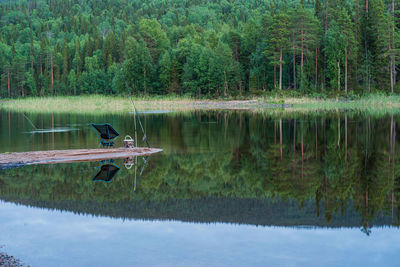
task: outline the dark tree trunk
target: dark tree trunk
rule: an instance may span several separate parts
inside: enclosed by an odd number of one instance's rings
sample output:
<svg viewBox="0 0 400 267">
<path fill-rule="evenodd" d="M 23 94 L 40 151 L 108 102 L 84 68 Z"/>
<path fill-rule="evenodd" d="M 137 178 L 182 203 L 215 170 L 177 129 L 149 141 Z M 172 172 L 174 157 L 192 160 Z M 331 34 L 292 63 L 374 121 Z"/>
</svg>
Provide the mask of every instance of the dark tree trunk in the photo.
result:
<svg viewBox="0 0 400 267">
<path fill-rule="evenodd" d="M 280 70 L 279 85 L 279 89 L 282 90 L 282 67 L 283 53 L 283 49 L 281 46 L 280 51 Z"/>
<path fill-rule="evenodd" d="M 50 57 L 51 61 L 51 85 L 53 96 L 54 94 L 54 90 L 53 83 L 54 85 L 53 70 L 53 58 L 52 53 Z"/>
<path fill-rule="evenodd" d="M 7 83 L 8 95 L 10 98 L 11 94 L 10 81 L 10 70 L 8 67 L 7 74 Z"/>
<path fill-rule="evenodd" d="M 347 77 L 348 71 L 348 67 L 347 69 L 348 65 L 347 67 L 348 62 L 347 47 L 347 41 L 345 41 L 345 92 L 347 95 L 348 87 L 348 75 Z"/>
<path fill-rule="evenodd" d="M 318 49 L 316 46 L 315 53 L 315 89 L 317 89 L 318 83 Z"/>
<path fill-rule="evenodd" d="M 303 28 L 303 24 L 301 27 L 301 80 L 303 76 L 304 57 L 304 41 Z"/>
<path fill-rule="evenodd" d="M 283 142 L 282 137 L 283 139 L 282 132 L 282 120 L 281 118 L 279 122 L 280 134 L 280 157 L 282 161 L 283 157 L 283 150 L 282 145 L 283 147 Z"/>
</svg>

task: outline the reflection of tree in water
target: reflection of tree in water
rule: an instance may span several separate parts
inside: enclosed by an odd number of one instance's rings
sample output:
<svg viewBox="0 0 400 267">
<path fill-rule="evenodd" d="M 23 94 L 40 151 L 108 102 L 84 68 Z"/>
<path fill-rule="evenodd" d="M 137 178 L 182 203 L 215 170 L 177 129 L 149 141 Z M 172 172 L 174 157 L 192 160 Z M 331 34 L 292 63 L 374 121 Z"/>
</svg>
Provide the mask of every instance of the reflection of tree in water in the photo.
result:
<svg viewBox="0 0 400 267">
<path fill-rule="evenodd" d="M 132 173 L 122 170 L 112 184 L 93 184 L 85 173 L 96 166 L 90 163 L 57 165 L 53 167 L 37 166 L 5 171 L 0 179 L 0 193 L 4 199 L 58 208 L 120 217 L 167 218 L 200 221 L 223 221 L 260 224 L 293 225 L 300 223 L 312 225 L 345 226 L 361 226 L 367 234 L 373 225 L 399 225 L 400 169 L 398 162 L 396 118 L 366 118 L 343 115 L 333 115 L 326 118 L 297 116 L 290 119 L 222 112 L 210 113 L 199 112 L 193 116 L 179 115 L 147 124 L 147 132 L 155 136 L 148 136 L 166 150 L 163 154 L 157 155 L 150 161 L 134 195 L 130 193 L 132 186 Z M 94 202 L 104 210 L 92 208 Z"/>
</svg>

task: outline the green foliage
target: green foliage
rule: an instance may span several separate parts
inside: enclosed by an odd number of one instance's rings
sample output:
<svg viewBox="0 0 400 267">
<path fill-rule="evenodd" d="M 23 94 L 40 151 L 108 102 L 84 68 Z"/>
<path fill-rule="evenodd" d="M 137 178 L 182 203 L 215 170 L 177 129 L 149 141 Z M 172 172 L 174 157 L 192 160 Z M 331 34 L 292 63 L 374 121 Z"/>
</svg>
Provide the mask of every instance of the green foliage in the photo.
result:
<svg viewBox="0 0 400 267">
<path fill-rule="evenodd" d="M 31 1 L 0 2 L 0 96 L 39 96 L 57 94 L 123 94 L 129 91 L 142 94 L 189 94 L 195 96 L 241 96 L 262 93 L 276 88 L 300 90 L 301 94 L 323 93 L 327 91 L 345 90 L 360 93 L 375 91 L 390 92 L 391 69 L 393 74 L 392 83 L 394 89 L 399 77 L 395 62 L 400 62 L 400 5 L 395 3 L 393 12 L 390 1 L 369 0 L 369 9 L 350 0 L 336 1 L 303 1 L 295 0 L 273 1 L 174 1 L 170 0 L 140 1 L 109 0 L 55 1 L 35 0 Z M 121 85 L 121 78 L 125 75 L 130 88 Z"/>
</svg>

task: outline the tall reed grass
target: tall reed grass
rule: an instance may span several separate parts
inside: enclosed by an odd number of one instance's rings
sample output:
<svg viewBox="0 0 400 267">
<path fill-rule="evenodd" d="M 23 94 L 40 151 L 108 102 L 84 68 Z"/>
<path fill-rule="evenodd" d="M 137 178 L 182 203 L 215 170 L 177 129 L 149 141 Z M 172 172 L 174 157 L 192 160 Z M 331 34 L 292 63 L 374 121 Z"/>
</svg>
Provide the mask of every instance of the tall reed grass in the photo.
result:
<svg viewBox="0 0 400 267">
<path fill-rule="evenodd" d="M 395 114 L 400 113 L 400 95 L 388 95 L 375 94 L 361 97 L 356 97 L 352 99 L 325 99 L 306 97 L 295 98 L 293 97 L 286 98 L 282 97 L 259 97 L 252 100 L 215 100 L 197 99 L 189 97 L 175 96 L 156 96 L 134 97 L 133 99 L 137 109 L 142 111 L 153 110 L 182 111 L 224 109 L 243 109 L 255 112 L 292 113 L 303 113 L 336 111 L 340 112 L 345 111 L 362 112 L 374 114 Z M 130 97 L 116 96 L 90 95 L 84 96 L 66 96 L 44 97 L 33 97 L 13 99 L 6 99 L 0 100 L 0 110 L 34 113 L 59 113 L 82 114 L 113 114 L 131 112 L 133 108 Z M 284 109 L 279 107 L 282 103 L 290 105 Z M 271 108 L 271 104 L 275 104 Z"/>
</svg>

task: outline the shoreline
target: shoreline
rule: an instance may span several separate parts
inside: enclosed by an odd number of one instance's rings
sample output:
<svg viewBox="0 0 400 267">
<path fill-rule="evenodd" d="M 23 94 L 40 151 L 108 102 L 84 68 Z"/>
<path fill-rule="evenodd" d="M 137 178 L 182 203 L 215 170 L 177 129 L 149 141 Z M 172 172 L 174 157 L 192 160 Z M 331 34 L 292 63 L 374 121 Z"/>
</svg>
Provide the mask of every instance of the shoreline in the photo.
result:
<svg viewBox="0 0 400 267">
<path fill-rule="evenodd" d="M 3 252 L 0 252 L 0 266 L 11 267 L 21 267 L 28 266 L 30 265 L 26 265 L 18 259 Z"/>
<path fill-rule="evenodd" d="M 327 112 L 361 112 L 380 115 L 385 114 L 400 114 L 400 96 L 394 95 L 389 96 L 379 95 L 370 95 L 353 100 L 327 99 L 322 99 L 307 97 L 296 98 L 292 97 L 261 97 L 248 100 L 226 100 L 194 99 L 179 97 L 134 97 L 135 106 L 140 111 L 151 113 L 151 111 L 176 112 L 186 112 L 206 110 L 239 110 L 263 113 L 264 112 L 281 113 L 281 114 Z M 9 99 L 0 100 L 0 110 L 5 111 L 36 113 L 73 114 L 118 114 L 132 112 L 133 108 L 129 97 L 115 96 L 91 95 L 84 95 L 82 96 L 31 97 L 27 98 Z"/>
</svg>

